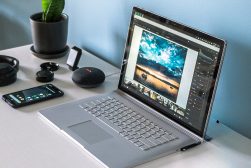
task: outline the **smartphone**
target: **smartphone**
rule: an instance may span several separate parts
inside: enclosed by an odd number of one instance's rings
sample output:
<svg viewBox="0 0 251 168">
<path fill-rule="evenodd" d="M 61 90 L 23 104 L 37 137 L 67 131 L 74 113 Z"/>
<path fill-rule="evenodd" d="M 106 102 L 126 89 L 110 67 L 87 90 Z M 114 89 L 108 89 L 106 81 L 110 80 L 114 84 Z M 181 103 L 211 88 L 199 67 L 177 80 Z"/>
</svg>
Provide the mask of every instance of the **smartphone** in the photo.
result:
<svg viewBox="0 0 251 168">
<path fill-rule="evenodd" d="M 64 94 L 64 92 L 59 89 L 55 86 L 51 84 L 45 84 L 47 85 L 43 85 L 27 89 L 16 92 L 10 93 L 2 96 L 2 99 L 14 108 L 17 108 L 33 104 L 44 101 L 54 98 L 63 96 Z"/>
</svg>

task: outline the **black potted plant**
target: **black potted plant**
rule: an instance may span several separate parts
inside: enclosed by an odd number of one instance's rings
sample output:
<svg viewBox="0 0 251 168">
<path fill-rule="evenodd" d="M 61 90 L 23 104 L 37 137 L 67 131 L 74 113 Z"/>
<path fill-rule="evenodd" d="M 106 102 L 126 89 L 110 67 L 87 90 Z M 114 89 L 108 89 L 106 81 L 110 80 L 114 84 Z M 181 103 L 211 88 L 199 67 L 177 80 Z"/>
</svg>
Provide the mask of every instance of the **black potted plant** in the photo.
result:
<svg viewBox="0 0 251 168">
<path fill-rule="evenodd" d="M 37 13 L 31 16 L 30 18 L 32 37 L 33 41 L 33 45 L 31 49 L 34 54 L 35 55 L 41 58 L 49 59 L 61 57 L 65 55 L 68 49 L 67 43 L 68 27 L 68 17 L 66 14 L 62 13 L 64 9 L 65 5 L 65 0 L 42 0 L 42 8 L 43 12 Z"/>
</svg>

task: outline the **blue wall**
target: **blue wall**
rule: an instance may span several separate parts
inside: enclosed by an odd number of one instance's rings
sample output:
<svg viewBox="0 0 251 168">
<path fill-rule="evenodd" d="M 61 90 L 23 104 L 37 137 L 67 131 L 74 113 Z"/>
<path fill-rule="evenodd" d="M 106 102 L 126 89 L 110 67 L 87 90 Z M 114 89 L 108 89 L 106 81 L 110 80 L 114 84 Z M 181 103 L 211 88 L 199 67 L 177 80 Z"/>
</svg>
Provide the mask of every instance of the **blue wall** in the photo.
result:
<svg viewBox="0 0 251 168">
<path fill-rule="evenodd" d="M 89 1 L 77 0 L 66 0 L 66 8 L 65 12 L 70 15 L 69 34 L 69 42 L 82 47 L 94 53 L 118 66 L 122 57 L 132 6 L 138 6 L 186 24 L 227 40 L 228 46 L 213 110 L 213 117 L 217 119 L 239 132 L 251 138 L 251 62 L 251 0 L 104 0 L 93 0 Z M 0 0 L 0 22 L 3 24 L 0 28 L 0 48 L 8 48 L 30 43 L 31 41 L 29 27 L 29 16 L 36 12 L 41 11 L 41 0 Z"/>
<path fill-rule="evenodd" d="M 76 44 L 96 54 L 114 64 L 119 66 L 123 54 L 123 50 L 127 32 L 132 7 L 135 5 L 146 9 L 202 30 L 211 34 L 227 40 L 228 44 L 225 60 L 213 110 L 213 117 L 219 120 L 239 132 L 251 138 L 251 66 L 251 9 L 250 11 L 251 1 L 247 0 L 164 0 L 135 0 L 131 1 L 127 0 L 108 0 L 104 1 L 96 0 L 89 1 L 75 0 L 67 3 L 66 11 L 70 16 L 70 20 L 69 41 Z"/>
</svg>

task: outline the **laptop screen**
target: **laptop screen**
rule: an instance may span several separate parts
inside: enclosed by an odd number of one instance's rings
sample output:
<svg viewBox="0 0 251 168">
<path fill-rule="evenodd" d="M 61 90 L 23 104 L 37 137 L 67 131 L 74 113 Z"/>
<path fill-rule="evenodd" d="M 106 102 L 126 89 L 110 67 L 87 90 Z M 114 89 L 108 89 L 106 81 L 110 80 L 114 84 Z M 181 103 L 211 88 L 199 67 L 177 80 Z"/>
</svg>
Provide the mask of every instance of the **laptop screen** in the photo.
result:
<svg viewBox="0 0 251 168">
<path fill-rule="evenodd" d="M 221 66 L 223 51 L 225 47 L 225 42 L 221 40 L 176 22 L 156 15 L 138 8 L 134 7 L 125 51 L 119 88 L 155 109 L 159 112 L 177 122 L 200 136 L 204 136 L 204 131 L 207 121 L 215 91 L 215 86 L 220 66 Z"/>
</svg>

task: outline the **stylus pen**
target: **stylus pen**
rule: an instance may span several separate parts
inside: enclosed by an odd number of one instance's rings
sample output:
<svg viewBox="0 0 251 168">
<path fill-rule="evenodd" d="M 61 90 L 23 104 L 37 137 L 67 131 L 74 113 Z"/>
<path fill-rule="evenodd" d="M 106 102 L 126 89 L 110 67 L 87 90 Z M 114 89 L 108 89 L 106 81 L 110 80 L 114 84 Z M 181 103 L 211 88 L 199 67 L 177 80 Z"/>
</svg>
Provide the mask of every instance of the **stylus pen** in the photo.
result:
<svg viewBox="0 0 251 168">
<path fill-rule="evenodd" d="M 200 144 L 201 144 L 201 142 L 197 142 L 190 145 L 188 145 L 186 146 L 181 148 L 181 151 L 185 151 Z"/>
</svg>

